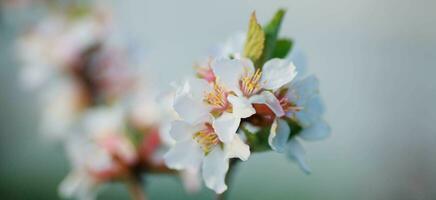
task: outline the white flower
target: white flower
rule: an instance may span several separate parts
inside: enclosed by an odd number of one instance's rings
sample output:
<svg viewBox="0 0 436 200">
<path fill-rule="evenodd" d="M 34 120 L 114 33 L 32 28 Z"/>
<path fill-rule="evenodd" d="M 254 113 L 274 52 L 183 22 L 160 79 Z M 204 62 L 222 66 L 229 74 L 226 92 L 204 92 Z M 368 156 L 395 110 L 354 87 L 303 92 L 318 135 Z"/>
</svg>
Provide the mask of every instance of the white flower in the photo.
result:
<svg viewBox="0 0 436 200">
<path fill-rule="evenodd" d="M 278 100 L 273 93 L 289 82 L 296 76 L 295 67 L 292 63 L 282 59 L 272 59 L 265 63 L 262 70 L 255 70 L 252 62 L 247 59 L 220 59 L 212 62 L 212 69 L 216 77 L 215 85 L 228 93 L 227 100 L 230 102 L 232 110 L 232 115 L 223 115 L 222 119 L 218 118 L 213 124 L 229 127 L 230 121 L 232 120 L 239 125 L 240 119 L 248 117 L 252 115 L 256 112 L 252 104 L 265 104 L 278 116 L 282 116 L 285 114 Z M 217 131 L 220 132 L 219 126 L 216 126 Z M 236 129 L 232 129 L 231 131 L 236 131 Z"/>
<path fill-rule="evenodd" d="M 318 81 L 315 76 L 311 76 L 301 79 L 290 84 L 285 98 L 287 102 L 291 103 L 292 107 L 286 112 L 286 118 L 290 118 L 295 119 L 302 129 L 298 135 L 290 137 L 291 128 L 286 120 L 282 118 L 276 118 L 271 128 L 269 139 L 269 143 L 273 150 L 280 152 L 285 152 L 288 157 L 298 163 L 300 167 L 304 172 L 309 173 L 310 170 L 304 159 L 304 150 L 298 138 L 308 141 L 320 140 L 326 138 L 330 133 L 330 128 L 322 118 L 324 112 L 324 108 L 318 90 Z"/>
<path fill-rule="evenodd" d="M 69 79 L 62 79 L 51 83 L 54 84 L 45 91 L 41 100 L 42 106 L 42 111 L 41 132 L 49 138 L 47 139 L 61 140 L 65 139 L 68 134 L 69 134 L 76 124 L 76 122 L 81 112 L 83 104 L 82 99 L 80 88 Z"/>
<path fill-rule="evenodd" d="M 48 83 L 46 82 L 60 73 L 79 57 L 82 52 L 91 45 L 103 38 L 104 31 L 107 27 L 102 23 L 101 18 L 93 15 L 73 20 L 66 15 L 53 13 L 51 15 L 37 24 L 27 33 L 17 40 L 17 55 L 23 66 L 21 77 L 23 83 L 26 88 L 34 89 Z"/>
<path fill-rule="evenodd" d="M 98 172 L 109 171 L 113 165 L 110 155 L 105 151 L 86 139 L 80 136 L 78 137 L 71 137 L 66 144 L 67 155 L 72 165 L 72 170 L 66 178 L 62 182 L 59 187 L 59 194 L 64 198 L 76 198 L 82 200 L 92 200 L 96 198 L 96 194 L 98 190 L 99 185 L 103 180 L 97 176 Z"/>
<path fill-rule="evenodd" d="M 91 109 L 85 114 L 82 121 L 84 130 L 88 137 L 92 139 L 104 149 L 113 156 L 115 156 L 126 164 L 130 165 L 134 164 L 138 160 L 136 150 L 134 146 L 130 141 L 125 134 L 124 125 L 124 113 L 122 108 L 118 106 L 114 106 L 112 107 L 99 107 Z"/>
<path fill-rule="evenodd" d="M 197 79 L 190 82 L 191 84 L 186 84 L 177 92 L 174 107 L 180 118 L 172 123 L 170 133 L 176 143 L 164 157 L 166 163 L 168 167 L 179 170 L 183 169 L 193 171 L 198 171 L 201 165 L 203 179 L 207 187 L 212 189 L 218 193 L 224 192 L 227 188 L 225 181 L 225 176 L 229 167 L 229 159 L 238 157 L 242 160 L 247 160 L 250 154 L 249 146 L 245 144 L 235 132 L 231 133 L 231 141 L 222 140 L 213 125 L 214 117 L 209 114 L 210 110 L 201 97 L 201 89 L 208 86 L 206 82 Z M 192 83 L 198 81 L 196 85 Z"/>
</svg>

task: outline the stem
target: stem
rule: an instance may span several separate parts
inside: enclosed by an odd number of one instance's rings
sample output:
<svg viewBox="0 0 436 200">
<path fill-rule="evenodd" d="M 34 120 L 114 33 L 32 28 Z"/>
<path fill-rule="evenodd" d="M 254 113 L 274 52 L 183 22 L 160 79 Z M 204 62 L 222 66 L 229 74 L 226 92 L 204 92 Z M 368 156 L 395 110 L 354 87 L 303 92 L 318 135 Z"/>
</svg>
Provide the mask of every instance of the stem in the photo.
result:
<svg viewBox="0 0 436 200">
<path fill-rule="evenodd" d="M 127 184 L 128 188 L 130 196 L 131 196 L 132 200 L 147 200 L 147 197 L 145 192 L 141 186 L 142 186 L 140 180 L 136 179 L 137 178 L 130 177 L 129 179 L 128 177 Z"/>
<path fill-rule="evenodd" d="M 224 200 L 228 199 L 228 195 L 232 187 L 231 187 L 233 182 L 234 176 L 236 169 L 236 167 L 239 162 L 239 160 L 235 159 L 231 159 L 229 165 L 229 169 L 226 175 L 225 180 L 226 184 L 227 184 L 228 188 L 227 190 L 220 194 L 217 194 L 216 199 L 219 200 Z"/>
</svg>

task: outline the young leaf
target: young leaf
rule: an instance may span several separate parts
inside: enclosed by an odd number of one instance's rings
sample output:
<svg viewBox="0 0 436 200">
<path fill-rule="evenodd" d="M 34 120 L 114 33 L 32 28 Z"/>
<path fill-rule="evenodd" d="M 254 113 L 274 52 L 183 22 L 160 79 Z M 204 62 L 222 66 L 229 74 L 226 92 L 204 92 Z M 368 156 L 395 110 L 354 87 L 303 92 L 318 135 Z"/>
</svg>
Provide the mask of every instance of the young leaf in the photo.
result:
<svg viewBox="0 0 436 200">
<path fill-rule="evenodd" d="M 255 64 L 261 56 L 264 48 L 265 35 L 263 31 L 261 26 L 258 23 L 256 17 L 255 12 L 253 12 L 250 19 L 249 25 L 249 29 L 247 35 L 247 37 L 244 49 L 244 57 L 251 59 Z"/>
<path fill-rule="evenodd" d="M 276 13 L 271 21 L 264 27 L 265 37 L 265 45 L 264 50 L 262 56 L 262 64 L 268 60 L 272 58 L 274 58 L 273 54 L 275 50 L 277 42 L 277 39 L 281 24 L 286 11 L 283 9 L 279 9 Z"/>
<path fill-rule="evenodd" d="M 290 39 L 283 38 L 281 39 L 277 39 L 276 42 L 274 50 L 272 54 L 271 58 L 285 58 L 288 54 L 292 48 L 293 44 L 293 41 Z"/>
</svg>

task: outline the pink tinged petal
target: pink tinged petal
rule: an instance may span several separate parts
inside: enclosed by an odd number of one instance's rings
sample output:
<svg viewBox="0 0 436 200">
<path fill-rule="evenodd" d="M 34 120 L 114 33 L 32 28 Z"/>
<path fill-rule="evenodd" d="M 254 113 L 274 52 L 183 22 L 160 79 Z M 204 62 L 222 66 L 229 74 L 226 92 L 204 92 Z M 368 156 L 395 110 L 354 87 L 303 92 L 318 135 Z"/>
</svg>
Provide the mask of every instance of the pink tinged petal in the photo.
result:
<svg viewBox="0 0 436 200">
<path fill-rule="evenodd" d="M 176 120 L 171 123 L 171 127 L 169 133 L 172 138 L 177 141 L 182 141 L 187 139 L 191 137 L 195 131 L 193 126 L 188 123 L 184 121 Z"/>
<path fill-rule="evenodd" d="M 202 119 L 208 116 L 209 112 L 207 107 L 200 101 L 202 100 L 194 100 L 193 98 L 186 94 L 186 95 L 179 96 L 175 101 L 173 106 L 175 111 L 176 111 L 180 118 L 192 124 L 196 123 Z"/>
<path fill-rule="evenodd" d="M 230 113 L 224 112 L 223 114 L 214 120 L 212 125 L 214 129 L 216 134 L 217 134 L 219 139 L 224 143 L 228 143 L 232 141 L 235 135 L 241 121 L 242 120 L 238 117 Z"/>
<path fill-rule="evenodd" d="M 167 166 L 170 168 L 179 170 L 184 169 L 194 170 L 198 170 L 199 167 L 204 154 L 201 148 L 195 140 L 189 139 L 188 140 L 176 143 L 164 156 L 164 160 Z"/>
<path fill-rule="evenodd" d="M 274 113 L 277 117 L 281 117 L 285 115 L 285 113 L 279 101 L 275 96 L 274 94 L 268 91 L 263 91 L 261 94 L 252 96 L 249 100 L 250 100 L 251 103 L 264 104 L 268 106 Z"/>
<path fill-rule="evenodd" d="M 299 136 L 301 138 L 308 141 L 312 141 L 321 140 L 327 138 L 330 134 L 331 130 L 329 126 L 325 121 L 321 120 L 311 126 L 303 129 Z"/>
<path fill-rule="evenodd" d="M 309 174 L 311 171 L 309 167 L 306 162 L 305 163 L 304 156 L 305 152 L 301 144 L 294 138 L 293 137 L 288 143 L 286 151 L 286 156 L 287 154 L 288 158 L 296 162 L 298 162 L 297 163 L 302 171 L 303 171 L 307 174 Z"/>
<path fill-rule="evenodd" d="M 207 187 L 213 190 L 217 193 L 222 193 L 227 189 L 227 185 L 225 183 L 225 177 L 227 172 L 229 168 L 229 160 L 226 156 L 224 151 L 219 147 L 218 147 L 213 150 L 205 157 L 203 161 L 202 172 L 203 178 Z"/>
<path fill-rule="evenodd" d="M 239 135 L 236 135 L 230 144 L 226 145 L 226 150 L 228 159 L 229 158 L 238 158 L 244 161 L 245 161 L 249 158 L 250 154 L 250 150 L 248 145 L 243 142 Z"/>
<path fill-rule="evenodd" d="M 228 89 L 234 91 L 239 91 L 239 81 L 241 78 L 243 74 L 244 68 L 244 64 L 240 60 L 232 59 L 234 60 L 228 59 L 218 59 L 220 60 L 215 60 L 211 63 L 211 67 L 216 77 L 218 82 L 223 85 Z"/>
<path fill-rule="evenodd" d="M 284 152 L 289 138 L 290 132 L 291 131 L 289 126 L 286 121 L 281 119 L 276 119 L 273 123 L 270 130 L 270 134 L 268 140 L 270 146 L 273 150 L 277 152 L 282 153 Z"/>
<path fill-rule="evenodd" d="M 198 192 L 201 188 L 201 178 L 198 170 L 185 170 L 181 172 L 181 177 L 185 190 L 189 193 L 193 193 Z"/>
<path fill-rule="evenodd" d="M 268 61 L 263 67 L 262 72 L 261 83 L 263 87 L 263 88 L 272 90 L 274 91 L 293 80 L 297 73 L 295 70 L 295 66 L 287 60 L 275 58 Z"/>
<path fill-rule="evenodd" d="M 239 97 L 232 95 L 231 95 L 227 97 L 228 101 L 232 104 L 232 113 L 240 118 L 245 118 L 249 117 L 254 114 L 256 112 L 249 100 L 244 97 Z"/>
</svg>

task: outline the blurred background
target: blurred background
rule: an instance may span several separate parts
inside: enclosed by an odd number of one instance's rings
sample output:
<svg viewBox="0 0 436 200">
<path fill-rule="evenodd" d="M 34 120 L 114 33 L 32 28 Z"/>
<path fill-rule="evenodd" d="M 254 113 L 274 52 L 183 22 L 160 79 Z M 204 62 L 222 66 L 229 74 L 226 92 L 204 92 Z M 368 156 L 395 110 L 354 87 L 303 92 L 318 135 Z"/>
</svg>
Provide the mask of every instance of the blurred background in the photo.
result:
<svg viewBox="0 0 436 200">
<path fill-rule="evenodd" d="M 329 1 L 313 0 L 274 0 L 170 1 L 126 0 L 106 2 L 114 11 L 114 18 L 120 27 L 146 49 L 144 55 L 159 87 L 168 88 L 169 83 L 192 73 L 192 63 L 204 56 L 212 45 L 222 42 L 234 32 L 246 29 L 250 13 L 255 10 L 260 22 L 266 23 L 278 8 L 284 8 L 288 10 L 280 35 L 293 37 L 297 44 L 306 54 L 309 70 L 320 78 L 321 92 L 327 107 L 326 118 L 332 129 L 332 136 L 325 141 L 304 143 L 308 161 L 314 173 L 306 175 L 282 155 L 274 153 L 256 154 L 240 167 L 230 194 L 231 199 L 436 199 L 436 78 L 436 0 L 333 0 Z M 38 133 L 38 110 L 34 97 L 23 89 L 18 82 L 18 65 L 14 55 L 14 39 L 21 30 L 17 24 L 35 23 L 42 14 L 37 8 L 25 12 L 15 7 L 2 6 L 0 18 L 0 198 L 5 199 L 58 199 L 57 186 L 69 170 L 67 161 L 59 146 L 53 146 Z M 205 188 L 198 194 L 187 196 L 178 180 L 172 177 L 160 177 L 152 176 L 147 178 L 147 190 L 151 199 L 201 199 L 212 198 L 213 193 Z M 112 184 L 101 192 L 100 199 L 128 199 L 126 190 L 122 185 Z"/>
</svg>

